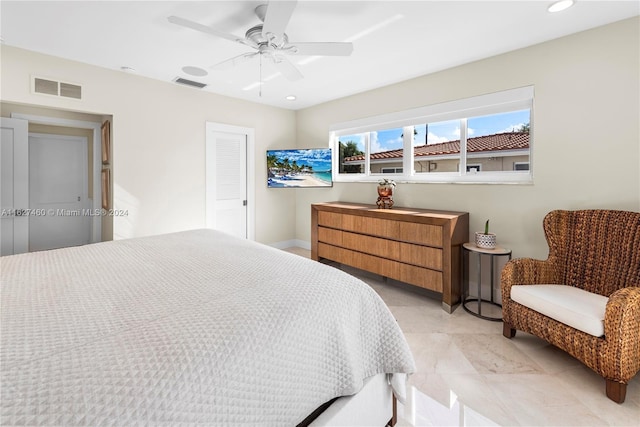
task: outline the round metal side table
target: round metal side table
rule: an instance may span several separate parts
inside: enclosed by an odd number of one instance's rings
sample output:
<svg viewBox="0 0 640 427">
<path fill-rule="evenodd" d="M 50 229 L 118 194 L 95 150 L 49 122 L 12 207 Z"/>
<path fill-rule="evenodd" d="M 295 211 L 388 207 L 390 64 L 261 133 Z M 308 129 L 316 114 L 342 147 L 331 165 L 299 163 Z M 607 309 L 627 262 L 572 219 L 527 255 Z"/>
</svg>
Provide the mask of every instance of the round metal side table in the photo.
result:
<svg viewBox="0 0 640 427">
<path fill-rule="evenodd" d="M 464 243 L 463 248 L 468 254 L 473 253 L 477 253 L 477 298 L 468 298 L 469 290 L 469 275 L 467 274 L 466 286 L 463 292 L 463 297 L 462 306 L 467 312 L 475 316 L 486 320 L 497 321 L 501 321 L 502 317 L 497 317 L 487 316 L 482 314 L 482 304 L 487 303 L 501 308 L 501 305 L 494 300 L 494 291 L 493 287 L 494 279 L 495 257 L 507 256 L 510 261 L 512 252 L 510 249 L 499 247 L 492 249 L 479 248 L 473 243 Z M 489 300 L 482 298 L 481 282 L 482 274 L 482 255 L 488 255 L 490 258 L 490 284 L 491 296 Z M 477 302 L 477 312 L 474 311 L 467 307 L 467 302 Z M 471 261 L 469 257 L 469 263 Z"/>
</svg>

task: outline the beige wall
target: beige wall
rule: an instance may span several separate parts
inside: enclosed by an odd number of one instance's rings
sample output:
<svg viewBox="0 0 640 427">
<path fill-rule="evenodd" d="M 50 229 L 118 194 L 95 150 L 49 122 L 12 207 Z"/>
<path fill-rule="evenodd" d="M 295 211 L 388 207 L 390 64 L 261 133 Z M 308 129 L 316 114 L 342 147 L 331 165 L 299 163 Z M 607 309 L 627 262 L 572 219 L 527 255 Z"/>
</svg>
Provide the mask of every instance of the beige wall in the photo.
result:
<svg viewBox="0 0 640 427">
<path fill-rule="evenodd" d="M 1 98 L 3 102 L 58 109 L 112 117 L 112 168 L 114 209 L 128 209 L 129 216 L 114 218 L 114 238 L 121 238 L 157 234 L 205 226 L 205 123 L 209 121 L 254 128 L 256 161 L 256 240 L 267 243 L 286 241 L 295 238 L 295 193 L 287 191 L 275 191 L 266 189 L 266 149 L 295 147 L 295 112 L 244 101 L 121 72 L 92 66 L 2 45 L 1 50 Z M 83 101 L 63 99 L 30 93 L 30 75 L 42 76 L 82 84 Z"/>
<path fill-rule="evenodd" d="M 486 219 L 490 219 L 492 231 L 498 234 L 499 244 L 512 248 L 515 256 L 547 257 L 547 249 L 541 226 L 543 216 L 552 209 L 606 208 L 640 211 L 640 138 L 639 77 L 640 73 L 639 18 L 635 18 L 437 73 L 330 102 L 297 112 L 297 141 L 303 141 L 308 147 L 327 145 L 330 124 L 530 85 L 535 86 L 532 162 L 534 170 L 534 185 L 426 184 L 399 184 L 394 192 L 395 205 L 470 211 L 470 234 L 481 229 Z M 377 197 L 374 183 L 335 183 L 332 189 L 297 190 L 296 233 L 298 240 L 310 240 L 310 203 L 334 200 L 374 203 Z"/>
</svg>

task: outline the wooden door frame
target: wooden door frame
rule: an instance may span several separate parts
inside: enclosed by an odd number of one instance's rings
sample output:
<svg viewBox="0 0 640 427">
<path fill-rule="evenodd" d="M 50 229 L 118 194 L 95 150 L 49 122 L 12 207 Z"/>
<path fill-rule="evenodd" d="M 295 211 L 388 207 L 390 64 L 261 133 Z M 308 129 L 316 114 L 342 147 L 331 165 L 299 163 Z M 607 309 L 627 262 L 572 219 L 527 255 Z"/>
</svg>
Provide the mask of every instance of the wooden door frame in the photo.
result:
<svg viewBox="0 0 640 427">
<path fill-rule="evenodd" d="M 206 122 L 205 137 L 205 190 L 206 194 L 205 201 L 205 223 L 207 227 L 211 226 L 210 222 L 209 201 L 215 200 L 215 188 L 211 188 L 208 184 L 211 178 L 210 174 L 215 171 L 215 158 L 213 154 L 215 150 L 206 149 L 209 145 L 214 143 L 209 136 L 212 132 L 221 132 L 239 134 L 244 134 L 246 137 L 247 151 L 246 158 L 247 212 L 247 239 L 251 240 L 255 240 L 255 130 L 251 128 L 212 122 Z"/>
<path fill-rule="evenodd" d="M 102 207 L 101 173 L 102 169 L 101 146 L 102 142 L 101 123 L 67 119 L 18 113 L 12 113 L 11 118 L 23 119 L 35 124 L 45 125 L 60 126 L 93 130 L 93 196 L 91 208 L 95 211 L 99 211 Z M 95 215 L 91 217 L 91 224 L 90 243 L 102 242 L 102 215 Z"/>
</svg>

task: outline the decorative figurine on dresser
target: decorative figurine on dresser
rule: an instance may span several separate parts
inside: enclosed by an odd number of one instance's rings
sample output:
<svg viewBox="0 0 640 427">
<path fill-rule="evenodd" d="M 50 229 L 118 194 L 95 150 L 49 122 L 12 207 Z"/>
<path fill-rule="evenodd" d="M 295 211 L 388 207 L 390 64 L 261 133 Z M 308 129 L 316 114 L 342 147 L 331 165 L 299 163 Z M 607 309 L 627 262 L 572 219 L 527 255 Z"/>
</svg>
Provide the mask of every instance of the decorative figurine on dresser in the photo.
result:
<svg viewBox="0 0 640 427">
<path fill-rule="evenodd" d="M 391 209 L 394 203 L 392 198 L 393 192 L 393 188 L 395 187 L 396 183 L 392 180 L 386 178 L 379 180 L 377 189 L 378 195 L 376 204 L 378 208 L 387 209 Z"/>
</svg>

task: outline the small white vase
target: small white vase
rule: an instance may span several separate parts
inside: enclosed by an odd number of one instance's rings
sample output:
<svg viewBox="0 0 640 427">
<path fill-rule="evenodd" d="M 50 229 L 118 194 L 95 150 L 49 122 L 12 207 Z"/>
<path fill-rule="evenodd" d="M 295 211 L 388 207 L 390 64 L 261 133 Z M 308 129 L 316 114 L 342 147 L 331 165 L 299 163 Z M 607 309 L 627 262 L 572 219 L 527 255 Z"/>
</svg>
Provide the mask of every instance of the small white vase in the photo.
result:
<svg viewBox="0 0 640 427">
<path fill-rule="evenodd" d="M 496 235 L 493 233 L 485 234 L 481 232 L 475 232 L 475 243 L 477 247 L 487 249 L 494 249 L 496 246 Z"/>
</svg>

